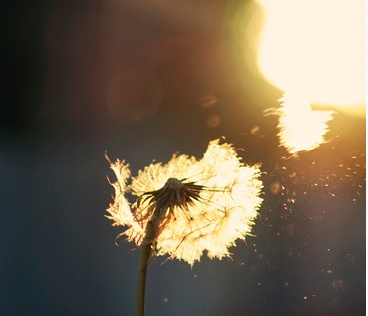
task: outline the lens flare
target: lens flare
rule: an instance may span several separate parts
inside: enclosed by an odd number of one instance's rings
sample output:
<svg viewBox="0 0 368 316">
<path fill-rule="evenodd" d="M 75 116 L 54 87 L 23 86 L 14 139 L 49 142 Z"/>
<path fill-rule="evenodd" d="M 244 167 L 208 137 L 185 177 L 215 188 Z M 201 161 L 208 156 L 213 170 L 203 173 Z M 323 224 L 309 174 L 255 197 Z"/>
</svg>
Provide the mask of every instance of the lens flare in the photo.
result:
<svg viewBox="0 0 368 316">
<path fill-rule="evenodd" d="M 318 147 L 325 142 L 324 136 L 329 130 L 327 123 L 332 119 L 333 111 L 320 111 L 312 110 L 309 102 L 304 98 L 297 94 L 288 93 L 284 93 L 284 97 L 280 99 L 281 105 L 277 111 L 279 116 L 279 121 L 278 125 L 279 131 L 278 136 L 280 140 L 280 144 L 286 148 L 288 152 L 294 155 L 301 151 L 306 151 L 314 149 Z"/>
<path fill-rule="evenodd" d="M 331 112 L 312 111 L 311 104 L 316 104 L 354 115 L 365 115 L 365 30 L 364 26 L 365 18 L 364 3 L 359 1 L 348 2 L 341 0 L 308 1 L 294 0 L 259 0 L 264 10 L 264 23 L 258 49 L 258 66 L 264 76 L 273 84 L 286 93 L 279 111 L 280 117 L 279 126 L 281 143 L 292 153 L 302 150 L 312 150 L 324 142 L 323 138 L 328 129 L 326 124 L 331 118 Z"/>
</svg>

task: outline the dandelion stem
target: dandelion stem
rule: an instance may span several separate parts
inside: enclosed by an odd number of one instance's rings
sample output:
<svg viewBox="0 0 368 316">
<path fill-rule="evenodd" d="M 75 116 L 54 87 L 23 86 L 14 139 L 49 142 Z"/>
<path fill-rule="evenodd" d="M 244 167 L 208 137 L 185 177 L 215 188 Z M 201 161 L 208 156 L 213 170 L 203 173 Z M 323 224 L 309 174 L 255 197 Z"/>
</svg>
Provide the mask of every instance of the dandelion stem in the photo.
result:
<svg viewBox="0 0 368 316">
<path fill-rule="evenodd" d="M 138 276 L 137 297 L 137 316 L 144 316 L 145 296 L 145 291 L 147 271 L 149 263 L 151 253 L 153 246 L 153 242 L 157 233 L 157 228 L 159 224 L 159 217 L 158 215 L 162 209 L 162 208 L 154 204 L 155 205 L 151 206 L 155 208 L 152 216 L 146 227 L 145 234 L 139 262 Z"/>
<path fill-rule="evenodd" d="M 143 247 L 142 248 L 139 262 L 138 275 L 138 279 L 137 300 L 137 316 L 144 316 L 145 294 L 145 288 L 147 271 L 151 250 L 151 244 L 148 244 Z"/>
</svg>

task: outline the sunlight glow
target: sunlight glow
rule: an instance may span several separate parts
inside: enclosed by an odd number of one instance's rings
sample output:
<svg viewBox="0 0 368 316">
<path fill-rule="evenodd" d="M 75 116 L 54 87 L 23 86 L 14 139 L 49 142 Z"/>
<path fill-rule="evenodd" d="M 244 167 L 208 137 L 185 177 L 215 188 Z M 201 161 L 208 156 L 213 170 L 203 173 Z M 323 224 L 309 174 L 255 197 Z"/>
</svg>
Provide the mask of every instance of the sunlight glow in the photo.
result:
<svg viewBox="0 0 368 316">
<path fill-rule="evenodd" d="M 260 40 L 258 54 L 258 65 L 263 74 L 271 83 L 287 93 L 280 110 L 281 114 L 279 125 L 283 136 L 282 143 L 287 148 L 291 147 L 295 150 L 308 150 L 314 148 L 310 142 L 314 139 L 320 143 L 324 133 L 328 130 L 324 125 L 330 118 L 330 113 L 325 115 L 319 111 L 312 111 L 311 104 L 318 104 L 353 114 L 365 114 L 365 6 L 363 1 L 321 0 L 302 1 L 298 0 L 259 0 L 264 9 L 264 25 Z M 301 129 L 310 130 L 301 137 L 305 142 L 307 135 L 311 137 L 304 145 L 296 145 L 298 136 L 292 134 L 296 126 L 303 122 Z M 289 95 L 292 94 L 293 102 L 289 103 Z M 289 115 L 293 107 L 296 115 Z M 298 102 L 294 97 L 298 93 Z M 316 138 L 316 132 L 322 133 Z M 292 137 L 292 141 L 285 138 Z M 304 115 L 304 120 L 299 119 Z"/>
<path fill-rule="evenodd" d="M 279 131 L 278 135 L 280 140 L 281 145 L 285 147 L 290 154 L 296 154 L 300 151 L 306 151 L 314 149 L 318 147 L 325 142 L 324 135 L 329 131 L 327 123 L 332 119 L 333 111 L 322 111 L 312 110 L 309 103 L 304 98 L 297 94 L 287 93 L 280 99 L 281 105 L 277 111 L 279 116 L 279 121 L 278 125 Z"/>
</svg>

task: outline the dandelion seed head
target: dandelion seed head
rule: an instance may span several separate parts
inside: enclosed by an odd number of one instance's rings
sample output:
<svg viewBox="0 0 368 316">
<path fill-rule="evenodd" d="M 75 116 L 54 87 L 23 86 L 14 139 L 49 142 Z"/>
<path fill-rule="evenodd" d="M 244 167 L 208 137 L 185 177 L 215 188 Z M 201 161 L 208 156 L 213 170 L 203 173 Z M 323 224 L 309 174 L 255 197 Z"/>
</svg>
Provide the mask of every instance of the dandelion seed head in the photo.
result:
<svg viewBox="0 0 368 316">
<path fill-rule="evenodd" d="M 175 178 L 169 178 L 166 183 L 169 188 L 172 189 L 179 189 L 183 188 L 183 183 L 179 180 Z"/>
<path fill-rule="evenodd" d="M 114 172 L 117 177 L 117 181 L 114 183 L 112 185 L 115 191 L 115 199 L 114 204 L 110 204 L 109 213 L 111 215 L 106 217 L 114 221 L 113 226 L 121 225 L 130 225 L 133 220 L 133 216 L 130 209 L 130 206 L 127 199 L 125 198 L 124 193 L 127 189 L 127 180 L 130 178 L 131 174 L 129 167 L 129 164 L 125 164 L 125 162 L 123 159 L 122 161 L 118 159 L 115 163 L 111 163 L 111 168 Z"/>
<path fill-rule="evenodd" d="M 121 234 L 126 236 L 128 241 L 133 241 L 139 246 L 146 242 L 151 243 L 157 255 L 167 255 L 172 259 L 184 260 L 193 266 L 194 261 L 198 261 L 205 251 L 210 258 L 221 258 L 230 256 L 229 247 L 234 246 L 237 239 L 243 239 L 251 233 L 252 227 L 262 201 L 259 195 L 263 186 L 259 179 L 260 173 L 260 166 L 246 166 L 241 161 L 232 145 L 226 143 L 221 145 L 218 139 L 210 142 L 203 158 L 199 160 L 185 155 L 174 155 L 167 164 L 153 163 L 141 170 L 136 177 L 132 177 L 131 184 L 126 185 L 130 175 L 129 166 L 123 161 L 112 162 L 111 167 L 118 180 L 112 184 L 115 189 L 115 195 L 114 202 L 108 208 L 109 217 L 117 225 L 127 226 L 126 230 Z M 155 232 L 151 240 L 147 240 L 147 227 L 150 223 L 155 225 Z M 138 200 L 130 206 L 127 200 L 127 192 L 131 192 Z"/>
</svg>

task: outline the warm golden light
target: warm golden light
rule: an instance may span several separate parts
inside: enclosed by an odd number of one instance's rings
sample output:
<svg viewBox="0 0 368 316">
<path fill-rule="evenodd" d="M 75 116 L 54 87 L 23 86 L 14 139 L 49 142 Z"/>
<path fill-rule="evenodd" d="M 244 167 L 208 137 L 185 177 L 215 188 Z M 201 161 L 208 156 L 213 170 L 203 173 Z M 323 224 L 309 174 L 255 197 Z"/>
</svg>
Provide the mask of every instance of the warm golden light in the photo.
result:
<svg viewBox="0 0 368 316">
<path fill-rule="evenodd" d="M 265 9 L 265 22 L 260 41 L 258 60 L 259 66 L 265 76 L 275 85 L 285 91 L 297 89 L 303 89 L 313 103 L 326 104 L 340 106 L 349 106 L 364 102 L 365 98 L 365 5 L 363 1 L 319 0 L 302 1 L 298 0 L 259 0 Z"/>
<path fill-rule="evenodd" d="M 133 177 L 130 185 L 126 184 L 131 176 L 129 165 L 122 161 L 118 160 L 110 165 L 115 173 L 117 181 L 112 184 L 115 189 L 115 198 L 108 208 L 109 217 L 117 225 L 127 226 L 126 230 L 119 235 L 126 235 L 128 241 L 134 241 L 139 248 L 151 244 L 155 255 L 167 255 L 172 259 L 184 260 L 192 265 L 205 253 L 211 258 L 221 258 L 230 256 L 229 247 L 234 246 L 237 239 L 244 239 L 250 233 L 262 201 L 260 196 L 262 185 L 259 166 L 248 166 L 243 164 L 232 145 L 226 143 L 220 144 L 218 139 L 210 142 L 203 158 L 199 160 L 185 155 L 174 155 L 167 164 L 153 163 L 141 170 L 136 177 Z M 139 198 L 134 205 L 130 205 L 127 199 L 128 191 Z"/>
<path fill-rule="evenodd" d="M 259 43 L 258 60 L 259 67 L 265 77 L 274 85 L 286 92 L 282 105 L 279 110 L 280 116 L 279 126 L 281 143 L 292 153 L 302 150 L 309 150 L 319 146 L 323 141 L 324 133 L 328 131 L 326 124 L 331 118 L 331 112 L 312 111 L 311 104 L 326 105 L 353 115 L 365 115 L 365 6 L 363 1 L 321 0 L 302 1 L 298 0 L 259 0 L 264 9 L 264 25 Z M 311 144 L 315 139 L 315 145 Z"/>
<path fill-rule="evenodd" d="M 333 111 L 320 111 L 312 110 L 309 103 L 304 98 L 297 94 L 289 93 L 285 93 L 282 99 L 280 99 L 281 105 L 277 112 L 280 117 L 278 125 L 279 131 L 278 135 L 280 140 L 281 145 L 285 147 L 290 154 L 296 154 L 301 151 L 306 151 L 314 149 L 318 147 L 325 142 L 324 136 L 329 129 L 327 124 L 332 118 Z"/>
</svg>

